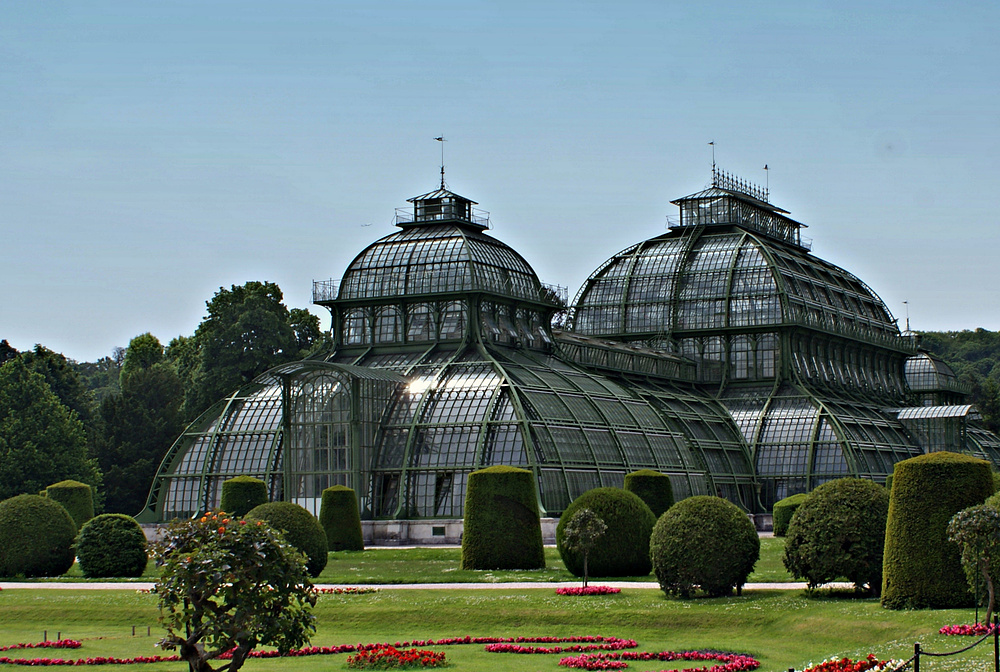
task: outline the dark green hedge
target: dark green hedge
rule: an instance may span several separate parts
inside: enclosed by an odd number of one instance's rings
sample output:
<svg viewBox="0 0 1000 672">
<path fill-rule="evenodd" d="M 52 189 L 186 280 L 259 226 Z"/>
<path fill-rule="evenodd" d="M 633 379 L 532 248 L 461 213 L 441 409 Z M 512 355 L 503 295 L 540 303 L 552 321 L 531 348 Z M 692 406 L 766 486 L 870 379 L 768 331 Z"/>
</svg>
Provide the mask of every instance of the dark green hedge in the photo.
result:
<svg viewBox="0 0 1000 672">
<path fill-rule="evenodd" d="M 360 518 L 358 500 L 354 490 L 343 485 L 336 485 L 324 490 L 322 494 L 322 500 L 319 518 L 319 522 L 327 537 L 328 551 L 357 551 L 364 550 L 363 534 Z"/>
<path fill-rule="evenodd" d="M 916 608 L 954 608 L 971 606 L 972 599 L 961 565 L 958 546 L 947 541 L 946 528 L 952 516 L 963 509 L 982 503 L 993 493 L 993 480 L 989 463 L 969 456 L 946 452 L 935 452 L 896 463 L 888 515 L 883 568 L 882 606 L 893 609 Z"/>
<path fill-rule="evenodd" d="M 787 534 L 790 521 L 794 513 L 808 496 L 808 493 L 798 493 L 775 502 L 772 510 L 773 532 L 776 537 L 783 537 Z"/>
<path fill-rule="evenodd" d="M 513 467 L 499 465 L 472 472 L 469 476 L 467 485 L 462 543 L 462 569 L 536 569 L 545 567 L 545 561 L 534 475 L 531 471 Z"/>
<path fill-rule="evenodd" d="M 654 572 L 662 590 L 669 595 L 677 595 L 688 598 L 699 588 L 712 597 L 732 594 L 733 587 L 740 591 L 759 558 L 760 542 L 756 530 L 746 514 L 728 500 L 711 496 L 695 496 L 680 500 L 657 521 L 651 536 L 650 549 Z"/>
<path fill-rule="evenodd" d="M 243 517 L 254 508 L 268 502 L 268 493 L 267 486 L 264 481 L 250 476 L 242 475 L 223 481 L 220 508 L 235 517 Z"/>
<path fill-rule="evenodd" d="M 45 497 L 34 495 L 20 495 L 0 502 L 0 576 L 14 577 L 60 576 L 70 569 L 74 561 L 73 543 L 77 530 L 73 519 L 62 505 Z"/>
<path fill-rule="evenodd" d="M 788 532 L 783 560 L 786 569 L 796 578 L 806 578 L 810 589 L 843 577 L 855 584 L 856 589 L 876 593 L 881 589 L 884 540 L 890 496 L 884 487 L 870 480 L 851 478 L 841 478 L 820 485 L 805 498 L 792 517 Z"/>
<path fill-rule="evenodd" d="M 122 514 L 103 514 L 93 518 L 84 524 L 76 540 L 76 556 L 84 576 L 92 578 L 107 577 L 140 577 L 145 569 L 148 561 L 145 536 L 139 524 L 132 517 Z"/>
<path fill-rule="evenodd" d="M 93 491 L 90 485 L 74 480 L 65 480 L 46 487 L 46 497 L 63 505 L 70 514 L 78 530 L 89 520 L 94 517 L 94 506 Z"/>
<path fill-rule="evenodd" d="M 304 554 L 307 559 L 307 570 L 312 577 L 318 576 L 328 562 L 328 550 L 326 534 L 316 518 L 308 510 L 297 504 L 289 502 L 270 502 L 255 507 L 245 517 L 247 521 L 262 520 L 283 533 L 285 540 Z"/>
<path fill-rule="evenodd" d="M 624 483 L 624 489 L 638 495 L 650 508 L 657 519 L 674 504 L 674 499 L 670 480 L 667 475 L 651 470 L 645 469 L 627 474 Z"/>
<path fill-rule="evenodd" d="M 650 535 L 656 519 L 649 507 L 635 494 L 619 488 L 603 487 L 587 491 L 574 500 L 561 515 L 556 532 L 557 546 L 566 568 L 576 576 L 583 576 L 583 555 L 564 548 L 562 543 L 565 524 L 579 509 L 588 508 L 604 521 L 608 528 L 607 532 L 600 538 L 588 557 L 588 573 L 593 577 L 645 576 L 649 574 L 651 567 L 649 552 Z"/>
</svg>

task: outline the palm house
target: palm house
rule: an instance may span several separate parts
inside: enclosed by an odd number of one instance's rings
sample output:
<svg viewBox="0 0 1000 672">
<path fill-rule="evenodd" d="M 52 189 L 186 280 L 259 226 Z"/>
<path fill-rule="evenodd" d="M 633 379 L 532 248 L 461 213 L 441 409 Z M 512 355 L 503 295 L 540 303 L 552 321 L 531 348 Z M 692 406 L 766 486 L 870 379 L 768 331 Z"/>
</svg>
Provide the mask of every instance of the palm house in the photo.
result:
<svg viewBox="0 0 1000 672">
<path fill-rule="evenodd" d="M 542 284 L 523 257 L 490 234 L 489 215 L 446 187 L 410 199 L 411 208 L 396 211 L 396 231 L 374 242 L 353 260 L 340 281 L 314 282 L 313 301 L 331 312 L 334 349 L 324 357 L 278 366 L 214 405 L 176 440 L 160 467 L 141 520 L 156 523 L 218 507 L 222 481 L 242 473 L 264 479 L 273 499 L 297 502 L 317 514 L 323 489 L 340 483 L 357 491 L 363 518 L 381 526 L 427 520 L 435 536 L 458 536 L 468 473 L 492 465 L 516 465 L 535 473 L 542 515 L 556 518 L 575 497 L 596 486 L 621 486 L 627 473 L 650 468 L 670 476 L 676 499 L 695 494 L 722 495 L 752 514 L 767 513 L 775 500 L 848 474 L 884 481 L 896 462 L 934 449 L 967 452 L 1000 464 L 1000 439 L 976 425 L 977 413 L 950 367 L 919 349 L 912 334 L 901 334 L 886 306 L 870 288 L 845 270 L 811 255 L 800 224 L 769 202 L 767 193 L 714 168 L 711 186 L 675 202 L 681 213 L 665 233 L 615 254 L 592 273 L 570 306 L 564 288 Z"/>
</svg>

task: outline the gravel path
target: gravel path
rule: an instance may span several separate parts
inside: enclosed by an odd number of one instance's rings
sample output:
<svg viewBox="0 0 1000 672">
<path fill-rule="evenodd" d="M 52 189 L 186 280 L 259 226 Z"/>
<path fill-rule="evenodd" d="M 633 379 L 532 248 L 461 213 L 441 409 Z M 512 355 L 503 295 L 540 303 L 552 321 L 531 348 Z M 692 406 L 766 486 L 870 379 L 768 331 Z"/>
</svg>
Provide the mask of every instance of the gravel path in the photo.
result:
<svg viewBox="0 0 1000 672">
<path fill-rule="evenodd" d="M 568 582 L 445 583 L 399 584 L 349 584 L 358 587 L 372 587 L 380 590 L 463 589 L 500 589 L 513 590 L 570 587 L 576 587 L 581 585 L 580 581 Z M 0 590 L 14 589 L 91 590 L 152 590 L 154 583 L 138 582 L 0 582 Z M 801 582 L 787 582 L 785 583 L 749 583 L 744 585 L 744 590 L 806 590 L 806 584 Z M 593 581 L 593 583 L 626 589 L 659 589 L 657 582 L 601 581 Z M 823 588 L 850 589 L 853 583 L 828 583 Z M 316 588 L 329 588 L 342 587 L 346 584 L 316 584 Z"/>
</svg>

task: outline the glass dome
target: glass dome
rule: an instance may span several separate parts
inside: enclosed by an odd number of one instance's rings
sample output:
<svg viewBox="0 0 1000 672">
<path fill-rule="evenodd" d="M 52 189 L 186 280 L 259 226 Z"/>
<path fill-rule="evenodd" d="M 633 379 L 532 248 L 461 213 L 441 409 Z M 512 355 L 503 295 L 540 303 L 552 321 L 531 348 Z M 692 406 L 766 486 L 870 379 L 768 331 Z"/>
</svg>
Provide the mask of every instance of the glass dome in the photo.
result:
<svg viewBox="0 0 1000 672">
<path fill-rule="evenodd" d="M 899 336 L 897 326 L 882 301 L 861 281 L 843 269 L 819 259 L 799 248 L 774 242 L 760 235 L 744 231 L 712 233 L 694 237 L 693 231 L 676 230 L 662 236 L 638 243 L 612 257 L 588 278 L 574 302 L 573 331 L 598 337 L 639 340 L 693 330 L 781 326 L 799 324 L 819 327 L 847 335 L 878 338 Z"/>
</svg>

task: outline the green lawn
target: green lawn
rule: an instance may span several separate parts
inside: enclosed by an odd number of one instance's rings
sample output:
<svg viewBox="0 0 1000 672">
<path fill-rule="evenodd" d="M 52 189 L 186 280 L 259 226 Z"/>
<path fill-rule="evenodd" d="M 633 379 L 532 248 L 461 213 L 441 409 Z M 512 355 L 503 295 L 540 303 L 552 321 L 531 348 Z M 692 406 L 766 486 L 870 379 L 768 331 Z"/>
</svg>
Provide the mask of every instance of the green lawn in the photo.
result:
<svg viewBox="0 0 1000 672">
<path fill-rule="evenodd" d="M 641 650 L 708 648 L 750 653 L 762 662 L 761 670 L 781 672 L 835 655 L 857 658 L 873 652 L 882 657 L 909 658 L 915 640 L 931 651 L 955 650 L 972 640 L 943 637 L 935 633 L 942 624 L 972 621 L 971 611 L 886 611 L 873 600 L 838 599 L 828 596 L 807 596 L 801 591 L 749 591 L 740 598 L 669 600 L 659 590 L 631 589 L 614 596 L 579 598 L 557 596 L 550 587 L 524 590 L 404 590 L 385 588 L 374 594 L 344 596 L 322 595 L 317 606 L 318 628 L 312 643 L 316 645 L 465 636 L 559 636 L 589 634 L 637 639 Z M 40 641 L 43 630 L 84 641 L 80 651 L 51 652 L 61 657 L 156 655 L 156 597 L 131 591 L 11 589 L 0 592 L 0 644 Z M 454 671 L 484 672 L 500 669 L 516 672 L 559 672 L 557 655 L 486 654 L 480 645 L 443 647 Z M 244 669 L 275 672 L 345 670 L 346 655 L 274 660 L 251 660 Z M 983 671 L 992 668 L 992 647 L 984 646 L 956 658 L 926 660 L 924 667 L 932 672 Z M 128 667 L 134 669 L 180 670 L 184 666 L 177 662 Z M 667 669 L 664 663 L 629 665 L 632 672 Z M 130 637 L 133 624 L 141 636 Z M 153 636 L 145 637 L 146 626 L 152 627 Z"/>
<path fill-rule="evenodd" d="M 375 548 L 358 552 L 330 552 L 328 565 L 317 579 L 317 583 L 354 584 L 447 583 L 456 582 L 488 583 L 517 581 L 522 582 L 549 582 L 572 581 L 578 580 L 566 570 L 556 548 L 545 548 L 546 569 L 526 571 L 481 571 L 461 570 L 461 550 L 457 548 L 429 548 Z M 783 582 L 793 580 L 784 569 L 781 560 L 784 544 L 784 539 L 764 538 L 761 542 L 761 556 L 749 582 Z M 66 575 L 57 580 L 84 580 L 78 566 L 74 566 Z M 158 573 L 151 562 L 144 574 L 138 581 L 154 581 Z M 656 581 L 651 574 L 644 577 L 622 577 L 626 580 Z"/>
</svg>

